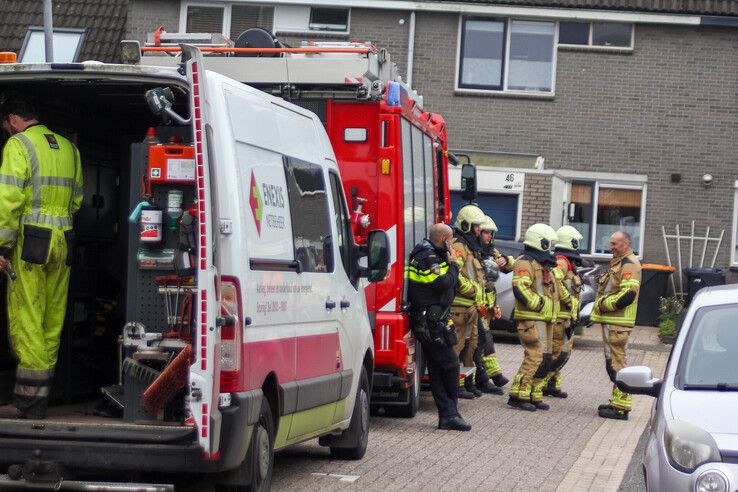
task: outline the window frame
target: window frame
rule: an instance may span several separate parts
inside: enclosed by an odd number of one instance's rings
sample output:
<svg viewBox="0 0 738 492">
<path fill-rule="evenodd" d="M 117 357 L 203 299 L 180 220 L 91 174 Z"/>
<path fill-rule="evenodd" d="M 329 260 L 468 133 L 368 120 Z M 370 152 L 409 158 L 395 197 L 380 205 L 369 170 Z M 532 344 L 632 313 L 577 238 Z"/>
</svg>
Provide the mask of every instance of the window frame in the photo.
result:
<svg viewBox="0 0 738 492">
<path fill-rule="evenodd" d="M 738 178 L 733 185 L 733 221 L 731 228 L 733 231 L 733 238 L 730 244 L 730 268 L 738 268 L 738 247 L 735 245 L 738 241 Z"/>
<path fill-rule="evenodd" d="M 634 49 L 635 31 L 635 23 L 603 21 L 579 21 L 574 19 L 557 22 L 557 48 L 593 51 L 628 52 L 632 52 Z M 592 44 L 593 38 L 593 26 L 595 23 L 610 24 L 625 24 L 631 26 L 631 36 L 629 46 L 614 46 L 596 45 Z M 588 44 L 577 44 L 559 43 L 558 41 L 560 37 L 560 28 L 562 22 L 584 23 L 588 24 Z"/>
<path fill-rule="evenodd" d="M 593 185 L 592 202 L 593 209 L 591 229 L 589 238 L 590 246 L 588 251 L 582 253 L 583 256 L 593 258 L 612 258 L 612 253 L 599 253 L 595 252 L 597 232 L 597 209 L 599 202 L 599 193 L 601 187 L 610 189 L 637 190 L 641 191 L 640 220 L 640 233 L 639 237 L 637 257 L 642 259 L 644 255 L 644 247 L 646 215 L 647 191 L 647 183 L 628 183 L 613 181 L 602 179 L 588 179 L 574 179 L 567 181 L 565 201 L 566 208 L 571 202 L 571 184 L 589 184 Z M 569 220 L 567 212 L 565 208 L 564 213 L 565 224 L 569 226 Z"/>
<path fill-rule="evenodd" d="M 302 34 L 320 34 L 332 36 L 350 35 L 352 7 L 340 7 L 301 5 L 274 5 L 274 9 L 273 33 Z M 341 9 L 348 10 L 345 30 L 332 30 L 310 29 L 310 20 L 312 17 L 312 8 Z M 279 17 L 278 13 L 280 9 L 286 8 L 305 8 L 307 13 L 304 29 L 296 28 L 280 28 L 277 21 Z"/>
<path fill-rule="evenodd" d="M 52 34 L 53 38 L 57 33 L 66 34 L 78 34 L 80 35 L 74 55 L 70 63 L 78 62 L 86 36 L 87 28 L 77 28 L 53 27 Z M 19 63 L 24 63 L 23 59 L 26 53 L 32 34 L 38 32 L 44 34 L 44 26 L 29 26 L 26 31 L 26 33 L 18 55 L 18 59 Z M 44 51 L 44 61 L 45 59 L 45 49 Z M 53 51 L 57 51 L 55 47 Z M 67 62 L 59 62 L 62 63 L 69 63 Z"/>
<path fill-rule="evenodd" d="M 179 29 L 180 32 L 186 32 L 188 7 L 198 7 L 223 8 L 223 22 L 221 34 L 230 39 L 232 18 L 232 8 L 235 4 L 239 6 L 244 5 L 252 5 L 234 2 L 216 3 L 210 3 L 202 1 L 192 0 L 183 0 L 180 2 Z M 252 6 L 261 7 L 272 7 L 276 10 L 277 6 L 266 3 L 260 3 Z M 275 24 L 273 19 L 271 32 L 275 33 Z"/>
<path fill-rule="evenodd" d="M 558 22 L 553 20 L 521 17 L 502 17 L 468 16 L 460 15 L 458 26 L 454 92 L 464 94 L 483 94 L 501 96 L 519 96 L 535 98 L 554 98 L 556 90 L 556 81 L 558 45 Z M 551 91 L 514 90 L 508 89 L 512 25 L 512 21 L 548 23 L 554 25 L 553 34 L 551 68 Z M 502 86 L 498 89 L 476 84 L 461 84 L 461 78 L 463 62 L 463 53 L 466 24 L 468 20 L 475 21 L 491 21 L 504 22 L 504 41 L 501 82 Z"/>
</svg>

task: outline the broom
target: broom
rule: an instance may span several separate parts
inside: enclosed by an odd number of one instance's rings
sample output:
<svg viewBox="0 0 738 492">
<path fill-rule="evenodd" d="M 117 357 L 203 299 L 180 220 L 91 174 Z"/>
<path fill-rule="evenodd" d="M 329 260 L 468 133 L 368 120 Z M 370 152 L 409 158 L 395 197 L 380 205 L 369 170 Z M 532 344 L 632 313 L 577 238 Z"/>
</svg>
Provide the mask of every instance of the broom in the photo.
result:
<svg viewBox="0 0 738 492">
<path fill-rule="evenodd" d="M 144 406 L 149 413 L 155 414 L 164 409 L 169 403 L 186 384 L 191 359 L 192 351 L 191 344 L 187 344 L 172 361 L 151 384 L 145 391 L 143 395 L 143 400 Z"/>
</svg>

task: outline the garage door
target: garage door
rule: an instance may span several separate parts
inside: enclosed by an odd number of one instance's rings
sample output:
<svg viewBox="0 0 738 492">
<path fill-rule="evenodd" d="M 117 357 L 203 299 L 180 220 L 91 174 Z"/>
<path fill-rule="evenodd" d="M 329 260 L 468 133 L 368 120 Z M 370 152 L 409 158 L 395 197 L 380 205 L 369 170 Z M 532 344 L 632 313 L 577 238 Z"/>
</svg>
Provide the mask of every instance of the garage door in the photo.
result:
<svg viewBox="0 0 738 492">
<path fill-rule="evenodd" d="M 517 216 L 519 195 L 509 194 L 487 193 L 479 193 L 476 203 L 487 215 L 491 216 L 497 225 L 498 231 L 495 237 L 502 239 L 509 239 L 514 240 L 517 235 Z M 452 224 L 458 212 L 461 207 L 468 203 L 461 198 L 461 191 L 451 191 L 451 209 L 453 213 Z"/>
</svg>

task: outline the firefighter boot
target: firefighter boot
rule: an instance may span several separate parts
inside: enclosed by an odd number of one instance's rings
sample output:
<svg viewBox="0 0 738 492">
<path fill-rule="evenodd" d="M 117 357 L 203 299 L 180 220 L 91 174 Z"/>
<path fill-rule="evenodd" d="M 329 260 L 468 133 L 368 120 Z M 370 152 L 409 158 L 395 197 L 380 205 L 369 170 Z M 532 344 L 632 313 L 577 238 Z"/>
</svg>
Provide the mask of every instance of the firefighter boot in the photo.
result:
<svg viewBox="0 0 738 492">
<path fill-rule="evenodd" d="M 475 385 L 473 380 L 473 376 L 470 377 L 466 377 L 464 381 L 464 389 L 468 392 L 472 394 L 474 398 L 480 398 L 483 394 Z"/>
<path fill-rule="evenodd" d="M 521 400 L 512 396 L 510 396 L 507 403 L 510 406 L 514 408 L 518 408 L 522 410 L 531 411 L 536 411 L 537 407 L 532 402 L 528 401 Z"/>
<path fill-rule="evenodd" d="M 600 417 L 608 419 L 624 420 L 628 420 L 628 411 L 622 410 L 617 409 L 608 405 L 608 408 L 600 408 L 598 411 Z"/>
<path fill-rule="evenodd" d="M 497 359 L 496 354 L 492 354 L 481 357 L 485 366 L 487 373 L 491 379 L 495 386 L 501 388 L 506 385 L 510 380 L 502 374 L 502 370 Z"/>
<path fill-rule="evenodd" d="M 560 390 L 560 377 L 556 376 L 553 377 L 547 378 L 548 380 L 543 388 L 543 396 L 549 396 L 559 398 L 568 398 L 568 393 Z"/>
<path fill-rule="evenodd" d="M 495 385 L 490 381 L 487 381 L 483 384 L 477 384 L 477 389 L 483 393 L 499 395 L 503 395 L 504 391 L 499 387 Z"/>
<path fill-rule="evenodd" d="M 466 378 L 459 380 L 458 398 L 461 399 L 473 400 L 476 396 L 471 392 L 467 390 L 465 384 L 465 380 Z"/>
<path fill-rule="evenodd" d="M 497 375 L 496 375 L 491 378 L 493 382 L 497 387 L 501 388 L 505 386 L 509 381 L 508 377 L 507 379 L 503 374 L 499 374 Z"/>
</svg>

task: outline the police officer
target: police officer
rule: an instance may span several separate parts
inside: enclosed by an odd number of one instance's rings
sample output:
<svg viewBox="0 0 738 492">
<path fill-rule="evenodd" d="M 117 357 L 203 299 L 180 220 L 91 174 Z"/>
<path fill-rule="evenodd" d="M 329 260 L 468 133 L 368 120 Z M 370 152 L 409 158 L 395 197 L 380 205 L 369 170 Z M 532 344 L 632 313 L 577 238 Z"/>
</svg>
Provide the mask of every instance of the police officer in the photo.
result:
<svg viewBox="0 0 738 492">
<path fill-rule="evenodd" d="M 13 403 L 1 409 L 3 416 L 44 418 L 58 353 L 60 337 L 67 306 L 67 295 L 70 273 L 70 247 L 72 240 L 72 215 L 81 207 L 83 186 L 79 151 L 70 141 L 41 124 L 32 104 L 20 95 L 7 96 L 0 108 L 3 129 L 11 135 L 3 149 L 0 170 L 0 270 L 14 269 L 17 279 L 8 285 L 8 300 L 9 334 L 18 361 Z"/>
<path fill-rule="evenodd" d="M 481 231 L 481 225 L 485 220 L 485 214 L 478 206 L 469 204 L 459 210 L 455 224 L 454 237 L 452 244 L 460 270 L 456 294 L 451 308 L 451 312 L 458 339 L 455 350 L 459 357 L 461 365 L 467 367 L 474 367 L 473 357 L 478 343 L 478 320 L 480 306 L 484 306 L 484 299 L 483 274 L 483 268 L 480 261 L 481 244 L 479 238 Z M 483 395 L 474 385 L 473 378 L 467 377 L 464 381 L 464 389 L 460 390 L 459 397 L 467 399 Z"/>
<path fill-rule="evenodd" d="M 544 396 L 551 396 L 559 398 L 566 398 L 569 394 L 561 390 L 561 370 L 570 357 L 573 346 L 573 331 L 579 315 L 581 284 L 581 279 L 576 272 L 577 267 L 581 266 L 581 257 L 578 251 L 579 245 L 583 237 L 579 231 L 573 227 L 566 225 L 557 230 L 557 241 L 554 253 L 557 263 L 557 268 L 555 272 L 559 281 L 560 307 L 553 332 L 553 346 L 552 351 L 553 369 L 545 379 L 543 390 Z"/>
<path fill-rule="evenodd" d="M 451 249 L 452 231 L 450 227 L 444 224 L 435 224 L 430 228 L 428 237 L 415 246 L 410 255 L 407 276 L 409 283 L 410 319 L 412 331 L 421 342 L 427 365 L 430 386 L 439 414 L 438 429 L 468 431 L 472 428 L 459 414 L 457 409 L 458 389 L 459 359 L 453 348 L 456 342 L 453 327 L 450 323 L 449 309 L 456 290 L 456 284 L 459 273 L 454 254 Z"/>
<path fill-rule="evenodd" d="M 494 246 L 494 235 L 497 231 L 497 225 L 491 217 L 485 215 L 485 221 L 481 226 L 480 238 L 482 247 L 481 252 L 481 261 L 484 271 L 484 289 L 486 298 L 487 316 L 480 316 L 478 334 L 479 339 L 474 361 L 476 365 L 475 383 L 479 390 L 486 393 L 503 394 L 502 387 L 506 385 L 509 381 L 503 374 L 497 358 L 493 338 L 489 328 L 492 320 L 500 318 L 501 314 L 500 309 L 496 302 L 496 292 L 495 283 L 499 277 L 500 271 L 511 272 L 515 260 L 511 257 L 504 257 Z"/>
<path fill-rule="evenodd" d="M 550 226 L 543 224 L 535 224 L 526 231 L 524 238 L 524 253 L 515 261 L 513 281 L 513 292 L 516 299 L 514 313 L 518 335 L 524 350 L 524 359 L 512 383 L 508 402 L 510 406 L 530 411 L 541 410 L 548 410 L 549 406 L 542 401 L 543 396 L 542 392 L 543 380 L 552 364 L 552 346 L 553 324 L 557 315 L 558 301 L 558 287 L 552 271 L 557 265 L 552 253 L 557 237 L 556 232 Z"/>
<path fill-rule="evenodd" d="M 632 395 L 623 392 L 614 384 L 617 372 L 628 364 L 626 350 L 628 338 L 635 323 L 638 297 L 641 280 L 641 265 L 631 248 L 631 237 L 626 231 L 617 231 L 610 237 L 610 248 L 613 256 L 608 271 L 600 277 L 591 320 L 601 325 L 604 346 L 606 370 L 613 384 L 612 395 L 610 402 L 599 407 L 599 415 L 604 418 L 627 420 L 628 414 L 632 408 Z"/>
</svg>

